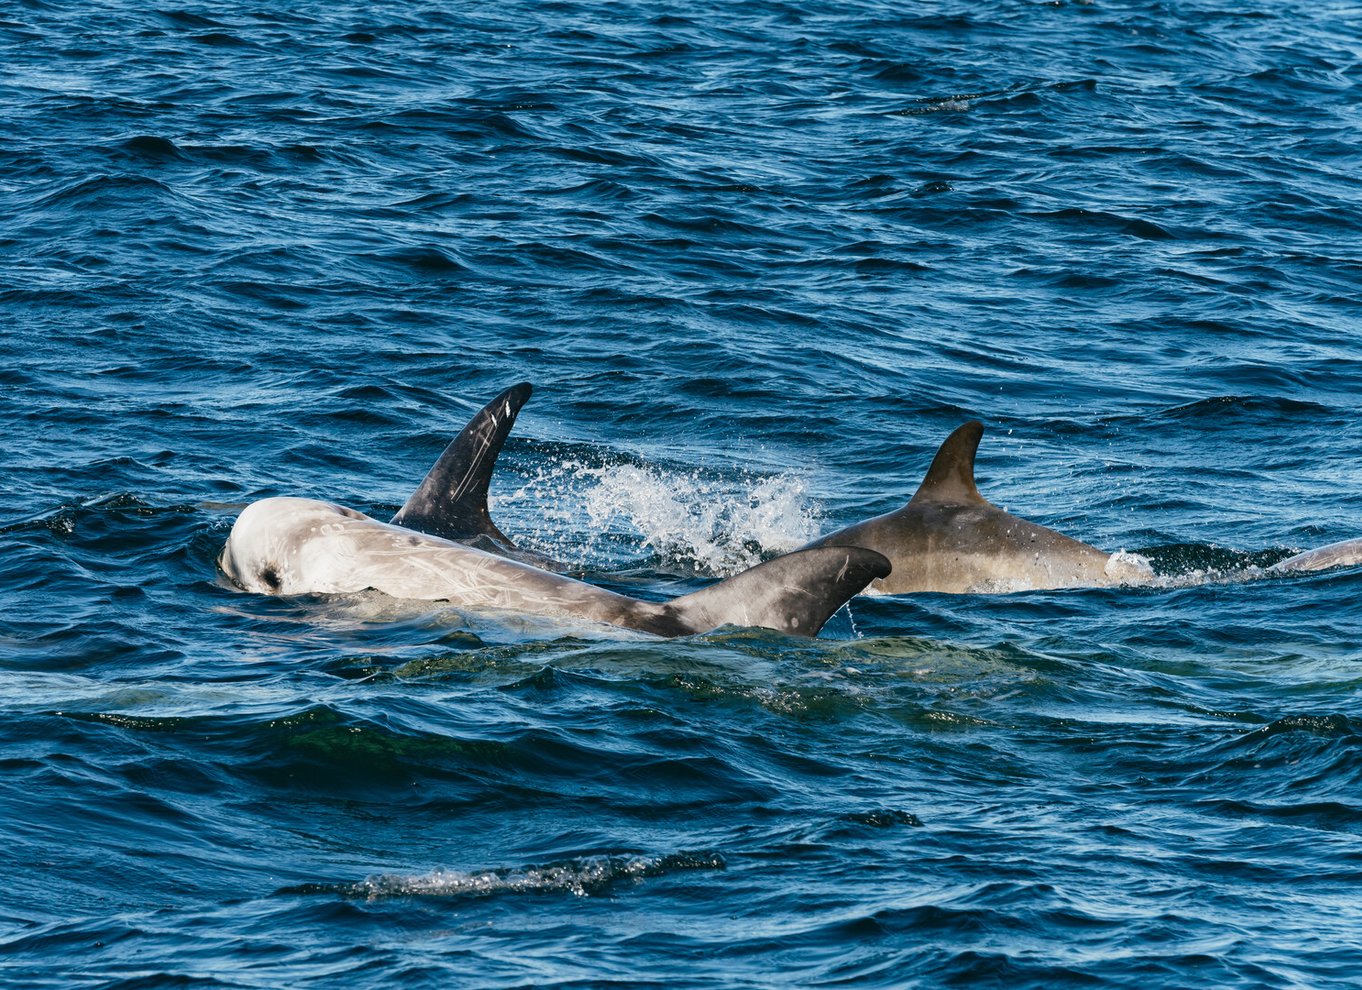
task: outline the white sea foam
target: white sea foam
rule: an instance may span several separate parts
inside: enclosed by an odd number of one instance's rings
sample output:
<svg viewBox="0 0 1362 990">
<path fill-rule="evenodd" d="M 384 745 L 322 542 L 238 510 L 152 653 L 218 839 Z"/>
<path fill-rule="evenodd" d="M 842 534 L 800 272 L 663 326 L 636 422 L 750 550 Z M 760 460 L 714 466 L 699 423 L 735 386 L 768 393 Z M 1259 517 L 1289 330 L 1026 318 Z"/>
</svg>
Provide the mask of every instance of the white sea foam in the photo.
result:
<svg viewBox="0 0 1362 990">
<path fill-rule="evenodd" d="M 1149 580 L 1142 582 L 1144 586 L 1170 590 L 1204 585 L 1237 583 L 1251 581 L 1281 575 L 1256 565 L 1248 564 L 1222 568 L 1196 568 L 1175 573 L 1153 575 Z"/>
<path fill-rule="evenodd" d="M 792 550 L 816 538 L 820 521 L 817 505 L 808 497 L 804 480 L 794 475 L 719 474 L 630 463 L 591 465 L 575 460 L 540 469 L 508 497 L 496 499 L 493 512 L 534 520 L 533 525 L 516 528 L 513 535 L 522 545 L 585 567 L 615 564 L 612 556 L 652 552 L 668 563 L 706 575 L 728 576 L 755 565 L 767 556 Z"/>
<path fill-rule="evenodd" d="M 683 853 L 667 856 L 593 856 L 552 864 L 520 868 L 467 871 L 438 869 L 426 874 L 411 876 L 388 874 L 373 876 L 347 889 L 347 894 L 372 900 L 394 897 L 415 896 L 451 897 L 460 896 L 485 896 L 506 893 L 567 893 L 577 896 L 587 896 L 616 881 L 655 877 L 678 870 L 725 868 L 724 860 L 715 853 Z"/>
<path fill-rule="evenodd" d="M 1110 555 L 1104 569 L 1104 574 L 1116 584 L 1141 585 L 1151 583 L 1156 576 L 1151 561 L 1140 554 L 1123 550 L 1118 550 Z"/>
</svg>

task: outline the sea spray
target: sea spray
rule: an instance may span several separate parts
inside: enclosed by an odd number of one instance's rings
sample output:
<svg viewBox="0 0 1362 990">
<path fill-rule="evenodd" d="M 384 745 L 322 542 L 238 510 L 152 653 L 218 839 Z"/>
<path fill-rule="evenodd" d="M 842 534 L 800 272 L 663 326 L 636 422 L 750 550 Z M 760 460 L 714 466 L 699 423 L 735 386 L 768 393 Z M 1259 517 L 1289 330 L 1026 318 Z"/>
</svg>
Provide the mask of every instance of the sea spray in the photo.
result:
<svg viewBox="0 0 1362 990">
<path fill-rule="evenodd" d="M 771 556 L 798 548 L 819 535 L 821 507 L 808 496 L 805 480 L 792 474 L 764 475 L 747 472 L 720 473 L 625 462 L 591 464 L 572 458 L 538 470 L 509 495 L 492 497 L 494 515 L 535 520 L 533 524 L 511 534 L 523 545 L 585 569 L 606 569 L 626 564 L 647 553 L 666 566 L 715 577 L 731 576 Z"/>
</svg>

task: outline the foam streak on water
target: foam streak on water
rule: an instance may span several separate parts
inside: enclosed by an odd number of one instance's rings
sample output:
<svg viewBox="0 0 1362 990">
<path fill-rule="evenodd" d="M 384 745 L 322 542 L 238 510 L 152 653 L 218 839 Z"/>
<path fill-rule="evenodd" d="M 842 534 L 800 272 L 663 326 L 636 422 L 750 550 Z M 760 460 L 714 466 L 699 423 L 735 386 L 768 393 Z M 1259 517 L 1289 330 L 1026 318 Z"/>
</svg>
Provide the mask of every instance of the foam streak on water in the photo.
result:
<svg viewBox="0 0 1362 990">
<path fill-rule="evenodd" d="M 418 876 L 383 875 L 370 877 L 353 886 L 337 888 L 300 888 L 299 893 L 340 893 L 372 900 L 395 897 L 424 896 L 446 897 L 489 896 L 500 894 L 549 893 L 566 892 L 581 897 L 605 892 L 612 883 L 658 876 L 676 869 L 723 869 L 723 859 L 712 855 L 679 854 L 665 857 L 592 857 L 563 863 L 517 869 L 501 869 L 472 872 L 440 869 Z"/>
<path fill-rule="evenodd" d="M 1360 29 L 1354 8 L 1302 0 L 905 3 L 757 0 L 747 3 L 425 3 L 81 4 L 9 0 L 0 19 L 0 890 L 0 985 L 30 988 L 752 987 L 1355 987 L 1362 964 L 1362 576 L 1355 565 L 1295 575 L 1273 567 L 1294 553 L 1362 535 Z M 536 385 L 492 480 L 493 513 L 508 534 L 619 592 L 663 600 L 908 500 L 944 437 L 969 418 L 985 423 L 976 477 L 993 503 L 1154 570 L 1115 588 L 858 598 L 814 641 L 728 628 L 681 641 L 371 595 L 285 600 L 243 595 L 217 580 L 213 562 L 239 509 L 263 495 L 319 496 L 388 519 L 474 410 L 510 384 Z"/>
</svg>

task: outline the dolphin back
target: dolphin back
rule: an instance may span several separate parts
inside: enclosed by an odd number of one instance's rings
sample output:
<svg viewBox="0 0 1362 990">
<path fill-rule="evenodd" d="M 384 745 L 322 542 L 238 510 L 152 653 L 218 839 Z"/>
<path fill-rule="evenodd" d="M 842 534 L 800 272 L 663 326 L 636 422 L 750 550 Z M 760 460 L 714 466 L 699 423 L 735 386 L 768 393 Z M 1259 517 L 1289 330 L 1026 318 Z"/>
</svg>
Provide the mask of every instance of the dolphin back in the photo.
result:
<svg viewBox="0 0 1362 990">
<path fill-rule="evenodd" d="M 515 546 L 493 523 L 487 505 L 490 478 L 498 457 L 522 407 L 532 394 L 530 383 L 521 383 L 505 390 L 480 410 L 445 450 L 420 485 L 391 520 L 393 524 L 449 540 L 466 541 L 486 536 L 510 547 Z"/>
<path fill-rule="evenodd" d="M 877 552 L 859 547 L 838 546 L 799 550 L 765 562 L 718 583 L 665 604 L 662 609 L 664 622 L 675 627 L 664 632 L 659 627 L 652 630 L 671 636 L 705 632 L 724 625 L 761 627 L 793 635 L 815 636 L 832 614 L 873 580 L 887 576 L 892 568 L 888 559 Z"/>
<path fill-rule="evenodd" d="M 1273 570 L 1286 571 L 1315 571 L 1336 567 L 1351 566 L 1362 563 L 1362 538 L 1353 538 L 1301 553 L 1281 561 L 1273 566 Z"/>
</svg>

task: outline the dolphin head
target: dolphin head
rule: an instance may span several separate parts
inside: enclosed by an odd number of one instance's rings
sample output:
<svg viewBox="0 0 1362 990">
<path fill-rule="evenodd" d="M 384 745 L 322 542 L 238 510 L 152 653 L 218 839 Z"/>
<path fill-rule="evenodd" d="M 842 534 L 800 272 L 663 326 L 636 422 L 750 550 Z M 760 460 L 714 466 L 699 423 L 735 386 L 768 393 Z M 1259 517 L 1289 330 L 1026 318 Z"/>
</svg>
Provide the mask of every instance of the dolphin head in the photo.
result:
<svg viewBox="0 0 1362 990">
<path fill-rule="evenodd" d="M 267 498 L 251 504 L 242 511 L 217 559 L 217 567 L 221 574 L 236 587 L 247 592 L 276 595 L 299 594 L 311 589 L 299 582 L 299 564 L 311 538 L 327 534 L 327 526 L 336 522 L 338 517 L 363 518 L 362 514 L 341 506 L 309 499 L 291 498 Z"/>
</svg>

